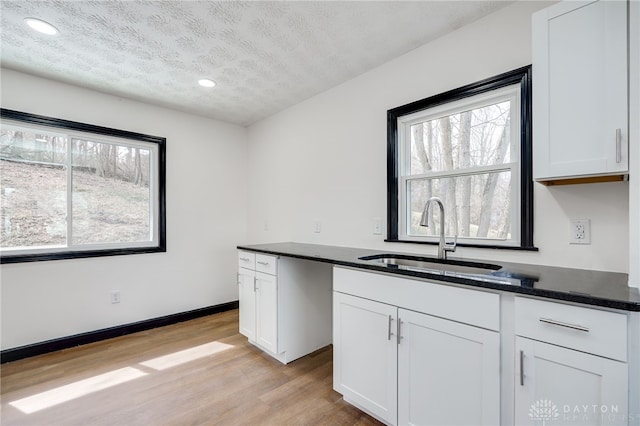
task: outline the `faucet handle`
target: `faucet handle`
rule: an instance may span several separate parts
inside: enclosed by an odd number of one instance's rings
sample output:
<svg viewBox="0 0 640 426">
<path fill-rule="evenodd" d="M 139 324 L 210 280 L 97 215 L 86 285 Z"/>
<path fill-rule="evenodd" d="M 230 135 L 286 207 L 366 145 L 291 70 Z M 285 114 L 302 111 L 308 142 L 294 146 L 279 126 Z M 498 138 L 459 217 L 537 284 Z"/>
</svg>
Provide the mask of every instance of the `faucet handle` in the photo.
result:
<svg viewBox="0 0 640 426">
<path fill-rule="evenodd" d="M 445 244 L 443 248 L 445 252 L 455 252 L 457 245 L 457 233 L 454 237 L 454 242 L 452 243 L 447 243 L 445 239 Z"/>
</svg>

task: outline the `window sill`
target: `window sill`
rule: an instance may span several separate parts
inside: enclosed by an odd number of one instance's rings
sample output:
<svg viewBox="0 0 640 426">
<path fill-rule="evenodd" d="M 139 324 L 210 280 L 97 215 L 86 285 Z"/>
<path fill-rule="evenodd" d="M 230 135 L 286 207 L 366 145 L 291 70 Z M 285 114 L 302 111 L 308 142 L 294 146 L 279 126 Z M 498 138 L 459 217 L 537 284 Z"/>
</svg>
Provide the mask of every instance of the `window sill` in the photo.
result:
<svg viewBox="0 0 640 426">
<path fill-rule="evenodd" d="M 22 263 L 70 259 L 126 255 L 148 253 L 166 252 L 166 247 L 162 246 L 158 247 L 147 247 L 133 248 L 100 250 L 72 251 L 49 253 L 10 255 L 4 255 L 0 256 L 0 264 Z"/>
<path fill-rule="evenodd" d="M 494 245 L 478 244 L 462 243 L 458 243 L 457 246 L 460 247 L 467 247 L 489 249 L 513 250 L 518 251 L 539 251 L 539 248 L 532 246 L 514 246 Z M 385 239 L 384 242 L 397 243 L 419 244 L 422 245 L 438 245 L 438 242 L 422 241 L 407 240 L 393 239 Z"/>
</svg>

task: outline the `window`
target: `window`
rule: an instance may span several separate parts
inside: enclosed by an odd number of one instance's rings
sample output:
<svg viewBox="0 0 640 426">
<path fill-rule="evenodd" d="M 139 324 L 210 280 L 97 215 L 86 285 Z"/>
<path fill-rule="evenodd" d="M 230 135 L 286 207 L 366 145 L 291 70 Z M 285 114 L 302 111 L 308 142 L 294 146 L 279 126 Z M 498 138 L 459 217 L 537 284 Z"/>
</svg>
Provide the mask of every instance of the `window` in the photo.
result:
<svg viewBox="0 0 640 426">
<path fill-rule="evenodd" d="M 2 263 L 8 263 L 166 251 L 165 240 L 165 139 L 156 137 L 8 110 L 1 108 L 0 145 L 0 250 Z"/>
<path fill-rule="evenodd" d="M 445 236 L 458 236 L 458 244 L 462 246 L 527 249 L 536 250 L 533 244 L 533 191 L 531 175 L 531 67 L 528 66 L 451 91 L 403 106 L 388 111 L 388 241 L 427 243 L 437 243 L 440 233 L 438 209 L 429 209 L 430 227 L 423 227 L 420 223 L 426 201 L 431 197 L 440 197 L 445 207 Z"/>
</svg>

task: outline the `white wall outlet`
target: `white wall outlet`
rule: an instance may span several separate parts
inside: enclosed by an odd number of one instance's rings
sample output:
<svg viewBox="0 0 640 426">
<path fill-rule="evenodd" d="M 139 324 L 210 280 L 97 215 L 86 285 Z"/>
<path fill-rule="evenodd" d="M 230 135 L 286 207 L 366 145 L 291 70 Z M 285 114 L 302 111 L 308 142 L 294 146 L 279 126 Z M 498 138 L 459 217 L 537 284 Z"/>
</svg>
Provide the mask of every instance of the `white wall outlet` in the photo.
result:
<svg viewBox="0 0 640 426">
<path fill-rule="evenodd" d="M 373 234 L 376 235 L 381 235 L 382 233 L 382 222 L 381 218 L 376 218 L 378 217 L 374 218 L 373 219 Z"/>
<path fill-rule="evenodd" d="M 321 233 L 322 226 L 321 225 L 321 221 L 317 220 L 315 220 L 313 226 L 313 232 L 316 233 Z"/>
<path fill-rule="evenodd" d="M 269 224 L 267 220 L 265 219 L 263 222 L 263 231 L 269 231 Z"/>
<path fill-rule="evenodd" d="M 570 244 L 590 244 L 590 219 L 578 219 L 570 221 Z"/>
<path fill-rule="evenodd" d="M 120 291 L 114 290 L 116 291 L 111 291 L 110 295 L 110 299 L 112 304 L 116 304 L 120 303 L 121 300 L 120 295 Z"/>
</svg>

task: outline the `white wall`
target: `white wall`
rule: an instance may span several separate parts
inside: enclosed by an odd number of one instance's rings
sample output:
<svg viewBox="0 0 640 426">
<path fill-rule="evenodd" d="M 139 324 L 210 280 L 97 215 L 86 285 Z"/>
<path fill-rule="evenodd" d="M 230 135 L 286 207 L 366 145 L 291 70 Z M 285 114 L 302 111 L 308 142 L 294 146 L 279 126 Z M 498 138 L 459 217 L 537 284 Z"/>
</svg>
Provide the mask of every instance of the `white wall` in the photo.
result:
<svg viewBox="0 0 640 426">
<path fill-rule="evenodd" d="M 111 96 L 3 69 L 1 79 L 2 107 L 6 108 L 163 137 L 167 138 L 167 253 L 1 265 L 2 350 L 117 325 L 124 324 L 237 300 L 235 245 L 246 240 L 246 130 L 241 127 Z M 121 290 L 121 304 L 111 305 L 109 296 L 110 290 Z"/>
<path fill-rule="evenodd" d="M 386 224 L 386 110 L 522 66 L 531 64 L 531 13 L 550 4 L 542 2 L 519 2 L 413 51 L 249 128 L 249 179 L 248 242 L 293 241 L 414 252 L 434 255 L 437 247 L 383 242 L 383 237 L 372 235 L 372 219 L 379 216 Z M 548 188 L 535 183 L 535 228 L 534 241 L 540 252 L 457 248 L 456 257 L 493 259 L 614 271 L 628 272 L 628 183 L 608 183 Z M 591 218 L 592 244 L 587 246 L 569 245 L 569 219 Z M 322 233 L 313 233 L 313 223 L 321 220 Z"/>
<path fill-rule="evenodd" d="M 435 254 L 436 247 L 383 242 L 383 237 L 372 235 L 372 219 L 379 216 L 386 223 L 386 110 L 531 63 L 530 38 L 530 14 L 549 3 L 519 2 L 484 19 L 426 45 L 335 88 L 250 127 L 248 147 L 244 128 L 111 96 L 6 70 L 1 71 L 1 107 L 160 136 L 167 137 L 167 253 L 4 265 L 0 268 L 1 290 L 1 349 L 5 349 L 222 303 L 237 299 L 235 246 L 239 243 L 291 241 Z M 632 246 L 631 255 L 638 255 L 638 243 L 630 242 L 629 233 L 638 237 L 640 217 L 629 227 L 629 190 L 640 197 L 639 184 L 613 183 L 548 188 L 535 184 L 535 242 L 540 252 L 458 248 L 455 257 L 491 259 L 627 272 L 630 263 L 625 247 Z M 593 244 L 585 246 L 568 245 L 568 222 L 570 218 L 591 218 Z M 110 305 L 109 291 L 121 290 L 122 303 Z M 313 221 L 322 222 L 322 233 L 313 233 Z M 632 197 L 634 215 L 639 215 L 638 201 Z M 637 118 L 632 128 L 640 132 Z"/>
<path fill-rule="evenodd" d="M 640 172 L 640 53 L 640 1 L 631 1 L 630 6 L 630 53 L 630 123 L 630 160 L 631 179 L 629 183 L 630 189 L 629 196 L 630 204 L 629 241 L 630 245 L 629 268 L 629 286 L 640 288 Z"/>
</svg>

